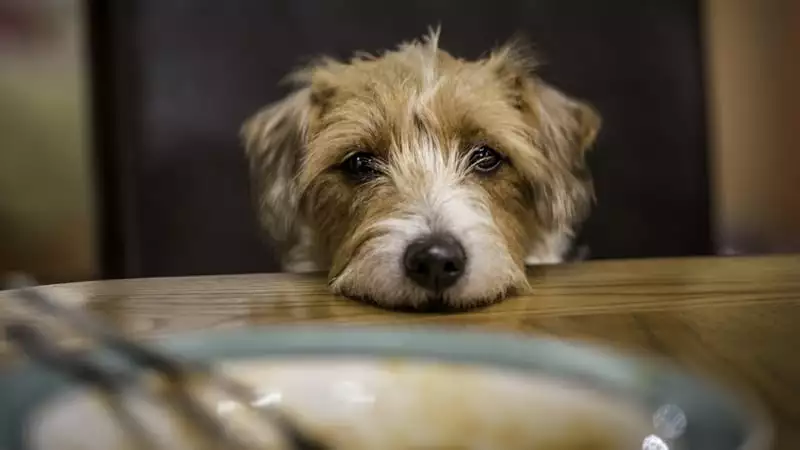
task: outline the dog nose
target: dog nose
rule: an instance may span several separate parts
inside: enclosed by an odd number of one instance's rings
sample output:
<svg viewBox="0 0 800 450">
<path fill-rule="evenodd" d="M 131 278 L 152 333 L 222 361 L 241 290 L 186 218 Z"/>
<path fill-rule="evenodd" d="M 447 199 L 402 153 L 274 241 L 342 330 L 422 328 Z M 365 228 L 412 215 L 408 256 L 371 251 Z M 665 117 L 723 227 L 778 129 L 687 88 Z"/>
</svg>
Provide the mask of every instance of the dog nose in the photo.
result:
<svg viewBox="0 0 800 450">
<path fill-rule="evenodd" d="M 404 259 L 406 275 L 421 287 L 437 292 L 441 291 L 455 284 L 464 272 L 467 258 L 463 248 L 455 238 L 446 236 L 431 236 L 414 241 L 406 249 Z"/>
</svg>

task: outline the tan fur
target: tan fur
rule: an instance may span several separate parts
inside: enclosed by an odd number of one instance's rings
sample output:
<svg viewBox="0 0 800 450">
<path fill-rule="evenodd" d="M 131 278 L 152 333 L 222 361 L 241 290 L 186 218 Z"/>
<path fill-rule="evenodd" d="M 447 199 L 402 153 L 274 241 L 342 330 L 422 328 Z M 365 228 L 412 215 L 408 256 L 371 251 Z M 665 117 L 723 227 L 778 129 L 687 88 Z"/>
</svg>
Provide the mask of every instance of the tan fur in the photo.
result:
<svg viewBox="0 0 800 450">
<path fill-rule="evenodd" d="M 402 252 L 410 240 L 429 233 L 444 232 L 455 235 L 464 247 L 469 259 L 465 276 L 441 296 L 446 303 L 456 306 L 469 306 L 498 299 L 514 289 L 526 289 L 525 262 L 557 262 L 562 257 L 574 226 L 586 216 L 593 196 L 584 161 L 584 152 L 593 142 L 600 125 L 599 116 L 589 106 L 569 98 L 543 82 L 534 74 L 535 62 L 520 44 L 506 45 L 480 61 L 456 59 L 438 47 L 438 31 L 424 37 L 377 56 L 360 54 L 346 63 L 324 58 L 290 77 L 298 90 L 282 101 L 263 109 L 245 124 L 243 132 L 265 229 L 283 244 L 286 270 L 328 269 L 333 290 L 346 295 L 369 298 L 385 305 L 420 305 L 431 299 L 429 294 L 403 277 Z M 355 185 L 334 168 L 355 151 L 368 151 L 380 157 L 383 175 L 362 185 Z M 466 162 L 469 151 L 484 144 L 503 154 L 509 161 L 493 174 L 475 174 Z"/>
</svg>

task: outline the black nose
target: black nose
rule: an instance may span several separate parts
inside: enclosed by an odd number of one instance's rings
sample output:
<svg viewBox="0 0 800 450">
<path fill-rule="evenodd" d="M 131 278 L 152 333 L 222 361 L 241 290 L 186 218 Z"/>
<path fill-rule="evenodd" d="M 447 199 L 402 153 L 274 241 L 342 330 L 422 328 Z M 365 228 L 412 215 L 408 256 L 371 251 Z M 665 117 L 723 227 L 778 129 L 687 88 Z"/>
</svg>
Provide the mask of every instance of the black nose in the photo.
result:
<svg viewBox="0 0 800 450">
<path fill-rule="evenodd" d="M 414 241 L 407 247 L 404 258 L 404 263 L 407 276 L 420 286 L 435 292 L 439 292 L 453 285 L 463 274 L 467 259 L 463 248 L 455 238 L 446 235 L 444 236 L 432 236 Z"/>
</svg>

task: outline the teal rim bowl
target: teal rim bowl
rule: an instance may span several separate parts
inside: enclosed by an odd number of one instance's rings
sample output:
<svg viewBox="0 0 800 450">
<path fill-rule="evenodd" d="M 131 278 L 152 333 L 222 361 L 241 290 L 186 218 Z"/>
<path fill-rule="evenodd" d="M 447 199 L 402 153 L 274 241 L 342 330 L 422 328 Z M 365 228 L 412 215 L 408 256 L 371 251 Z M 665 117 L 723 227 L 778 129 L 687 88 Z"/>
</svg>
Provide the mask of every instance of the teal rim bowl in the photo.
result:
<svg viewBox="0 0 800 450">
<path fill-rule="evenodd" d="M 766 417 L 758 405 L 708 380 L 690 375 L 661 360 L 629 356 L 601 347 L 550 338 L 413 328 L 328 328 L 295 326 L 186 333 L 159 340 L 153 344 L 169 353 L 196 360 L 211 361 L 219 360 L 357 357 L 371 359 L 402 357 L 411 360 L 431 360 L 485 366 L 570 380 L 611 395 L 623 396 L 654 415 L 665 408 L 684 417 L 686 423 L 681 435 L 673 440 L 675 447 L 685 450 L 767 450 L 772 435 Z M 0 450 L 27 450 L 25 432 L 28 419 L 43 403 L 74 385 L 59 375 L 48 372 L 34 365 L 22 365 L 0 373 Z M 107 354 L 97 352 L 96 358 L 112 358 Z"/>
</svg>

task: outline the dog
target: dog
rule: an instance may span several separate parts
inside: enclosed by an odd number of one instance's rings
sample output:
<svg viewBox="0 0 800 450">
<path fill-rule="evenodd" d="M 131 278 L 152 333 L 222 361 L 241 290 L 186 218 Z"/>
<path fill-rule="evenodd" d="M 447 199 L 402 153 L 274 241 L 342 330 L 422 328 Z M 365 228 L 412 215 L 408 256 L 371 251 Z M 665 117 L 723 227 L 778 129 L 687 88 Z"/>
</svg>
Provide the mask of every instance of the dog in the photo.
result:
<svg viewBox="0 0 800 450">
<path fill-rule="evenodd" d="M 561 263 L 573 239 L 575 227 L 586 218 L 595 197 L 585 158 L 602 124 L 594 107 L 564 94 L 536 75 L 537 59 L 521 39 L 515 39 L 477 60 L 460 59 L 439 48 L 439 30 L 432 30 L 423 37 L 376 55 L 359 52 L 347 62 L 322 57 L 287 77 L 294 89 L 286 98 L 259 111 L 246 121 L 241 132 L 263 227 L 281 247 L 283 269 L 292 272 L 327 271 L 332 292 L 353 298 L 367 299 L 385 307 L 424 307 L 433 303 L 453 308 L 468 308 L 495 302 L 510 294 L 529 291 L 525 265 Z"/>
</svg>

